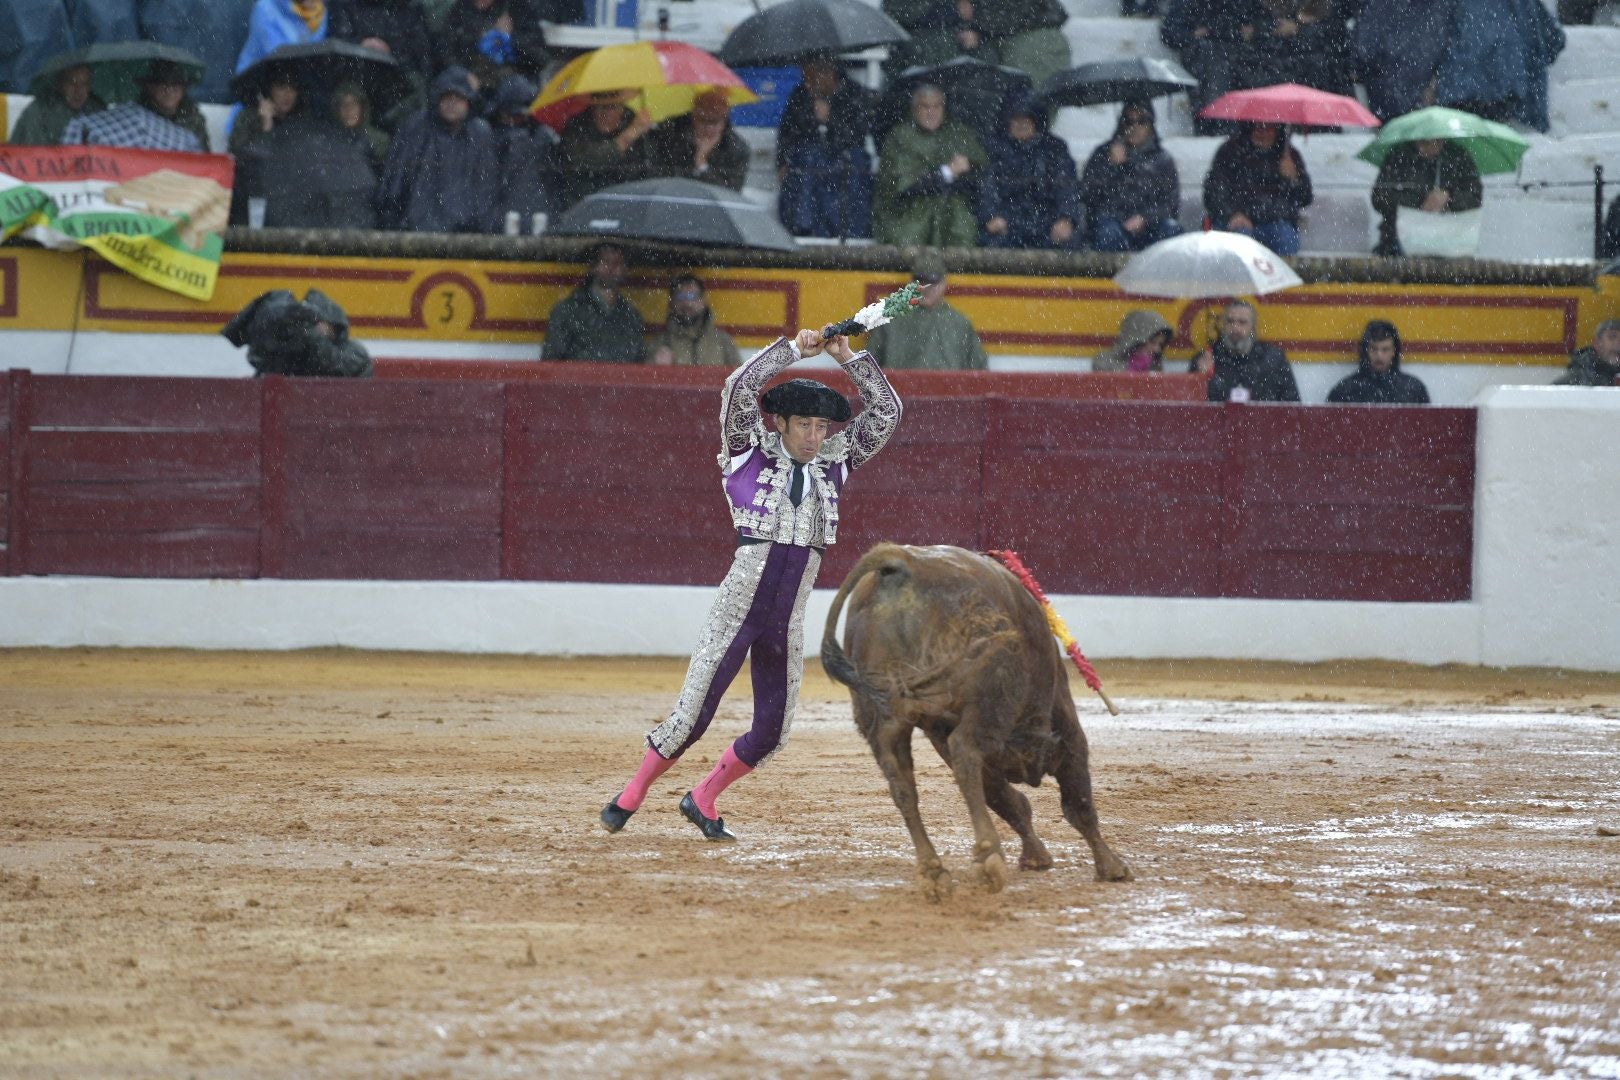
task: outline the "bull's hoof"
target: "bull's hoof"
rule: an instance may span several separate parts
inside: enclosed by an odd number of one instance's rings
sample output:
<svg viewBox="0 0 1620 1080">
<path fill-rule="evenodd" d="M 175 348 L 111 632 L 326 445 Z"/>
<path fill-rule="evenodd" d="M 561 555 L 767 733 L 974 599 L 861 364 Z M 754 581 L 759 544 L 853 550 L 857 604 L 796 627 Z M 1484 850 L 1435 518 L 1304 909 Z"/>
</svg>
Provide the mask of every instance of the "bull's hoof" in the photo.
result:
<svg viewBox="0 0 1620 1080">
<path fill-rule="evenodd" d="M 934 903 L 940 903 L 953 892 L 954 882 L 948 871 L 937 861 L 930 866 L 919 868 L 918 886 L 926 899 Z"/>
<path fill-rule="evenodd" d="M 998 893 L 1004 889 L 1007 875 L 1005 862 L 1001 854 L 993 852 L 977 864 L 980 884 L 990 893 Z"/>
<path fill-rule="evenodd" d="M 1053 861 L 1045 847 L 1037 842 L 1033 844 L 1025 844 L 1020 854 L 1019 863 L 1020 869 L 1026 871 L 1042 871 L 1052 869 Z"/>
<path fill-rule="evenodd" d="M 1096 876 L 1099 881 L 1117 881 L 1121 882 L 1134 880 L 1134 874 L 1126 862 L 1110 851 L 1096 860 Z"/>
</svg>

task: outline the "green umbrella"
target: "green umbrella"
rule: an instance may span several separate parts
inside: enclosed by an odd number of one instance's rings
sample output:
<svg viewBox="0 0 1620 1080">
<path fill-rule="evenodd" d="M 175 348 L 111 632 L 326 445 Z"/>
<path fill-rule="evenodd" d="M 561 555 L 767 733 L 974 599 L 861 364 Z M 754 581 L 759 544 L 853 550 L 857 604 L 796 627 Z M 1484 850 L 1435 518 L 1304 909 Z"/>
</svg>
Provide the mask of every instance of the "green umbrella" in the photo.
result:
<svg viewBox="0 0 1620 1080">
<path fill-rule="evenodd" d="M 135 101 L 139 96 L 138 80 L 145 75 L 153 62 L 165 62 L 178 66 L 187 83 L 195 83 L 202 78 L 205 66 L 203 61 L 187 50 L 151 41 L 128 41 L 106 44 L 95 44 L 56 55 L 44 64 L 33 79 L 30 89 L 36 95 L 53 88 L 60 73 L 70 68 L 87 65 L 92 69 L 92 91 L 107 104 Z"/>
<path fill-rule="evenodd" d="M 1380 130 L 1375 140 L 1362 149 L 1357 156 L 1375 165 L 1381 165 L 1388 153 L 1399 143 L 1440 139 L 1460 142 L 1474 160 L 1481 174 L 1513 172 L 1529 147 L 1529 142 L 1510 127 L 1458 110 L 1434 106 L 1406 114 L 1388 122 Z"/>
</svg>

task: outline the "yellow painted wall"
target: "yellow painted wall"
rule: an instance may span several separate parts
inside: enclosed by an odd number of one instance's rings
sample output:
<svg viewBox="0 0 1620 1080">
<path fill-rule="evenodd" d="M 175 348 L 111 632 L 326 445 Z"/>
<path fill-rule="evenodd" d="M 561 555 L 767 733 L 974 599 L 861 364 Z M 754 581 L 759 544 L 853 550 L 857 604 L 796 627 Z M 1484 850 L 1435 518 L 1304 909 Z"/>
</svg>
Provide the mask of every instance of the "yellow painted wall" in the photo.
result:
<svg viewBox="0 0 1620 1080">
<path fill-rule="evenodd" d="M 577 265 L 241 254 L 227 254 L 214 299 L 198 303 L 140 282 L 83 253 L 0 247 L 0 329 L 215 334 L 234 312 L 266 289 L 319 287 L 349 311 L 356 335 L 375 340 L 533 342 L 543 337 L 546 312 L 580 280 Z M 1600 288 L 1309 285 L 1261 301 L 1261 336 L 1284 346 L 1295 361 L 1345 362 L 1368 319 L 1385 318 L 1398 324 L 1410 359 L 1431 363 L 1564 365 L 1570 347 L 1587 343 L 1598 320 L 1620 316 L 1620 281 L 1605 277 Z M 951 301 L 974 322 L 991 353 L 1089 357 L 1112 342 L 1120 318 L 1134 307 L 1153 307 L 1180 328 L 1172 353 L 1202 344 L 1210 316 L 1203 302 L 1145 302 L 1129 298 L 1102 279 L 956 275 L 951 278 Z M 903 275 L 856 271 L 701 269 L 720 323 L 745 345 L 765 343 L 779 334 L 840 319 L 903 282 Z M 630 278 L 629 296 L 653 324 L 662 322 L 666 309 L 663 272 L 639 271 Z"/>
</svg>

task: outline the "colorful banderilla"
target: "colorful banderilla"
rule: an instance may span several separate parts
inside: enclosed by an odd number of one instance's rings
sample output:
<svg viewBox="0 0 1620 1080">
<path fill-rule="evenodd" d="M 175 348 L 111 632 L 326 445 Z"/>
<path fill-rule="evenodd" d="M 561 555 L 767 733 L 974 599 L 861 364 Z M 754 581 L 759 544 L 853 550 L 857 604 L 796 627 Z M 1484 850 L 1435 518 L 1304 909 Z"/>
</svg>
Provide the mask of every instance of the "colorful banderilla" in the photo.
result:
<svg viewBox="0 0 1620 1080">
<path fill-rule="evenodd" d="M 995 550 L 985 553 L 1001 563 L 1016 576 L 1026 589 L 1040 604 L 1051 631 L 1062 645 L 1089 687 L 1101 698 L 1111 715 L 1118 715 L 1119 711 L 1102 687 L 1101 681 L 1095 669 L 1083 654 L 1077 642 L 1064 621 L 1055 610 L 1039 584 L 1016 552 L 1009 550 Z"/>
</svg>

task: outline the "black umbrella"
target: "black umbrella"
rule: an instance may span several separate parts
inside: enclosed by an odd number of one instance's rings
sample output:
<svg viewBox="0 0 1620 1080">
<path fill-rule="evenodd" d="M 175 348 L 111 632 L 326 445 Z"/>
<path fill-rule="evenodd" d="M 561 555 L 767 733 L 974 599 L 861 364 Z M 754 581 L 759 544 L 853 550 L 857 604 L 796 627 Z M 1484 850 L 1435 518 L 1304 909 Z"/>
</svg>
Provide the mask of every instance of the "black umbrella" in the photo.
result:
<svg viewBox="0 0 1620 1080">
<path fill-rule="evenodd" d="M 910 40 L 908 32 L 875 5 L 857 0 L 789 0 L 772 6 L 744 20 L 728 36 L 716 55 L 730 67 L 796 64 L 817 53 L 837 54 Z"/>
<path fill-rule="evenodd" d="M 189 84 L 201 80 L 205 70 L 204 61 L 185 49 L 148 41 L 129 41 L 105 44 L 95 44 L 52 56 L 40 69 L 29 86 L 35 96 L 53 88 L 60 73 L 71 68 L 88 65 L 92 73 L 92 92 L 109 104 L 133 101 L 139 97 L 139 80 L 146 75 L 153 62 L 166 62 L 177 66 Z"/>
<path fill-rule="evenodd" d="M 749 201 L 731 189 L 684 178 L 666 177 L 615 185 L 586 196 L 564 212 L 551 230 L 554 234 L 647 239 L 709 245 L 795 250 L 795 241 L 769 209 Z"/>
<path fill-rule="evenodd" d="M 1047 80 L 1040 92 L 1041 98 L 1051 106 L 1083 106 L 1146 99 L 1197 88 L 1198 81 L 1176 62 L 1157 58 L 1136 58 L 1084 64 L 1056 74 Z"/>
<path fill-rule="evenodd" d="M 907 68 L 893 84 L 890 111 L 894 119 L 904 118 L 908 111 L 907 100 L 916 86 L 932 83 L 944 92 L 948 115 L 972 128 L 985 140 L 1001 132 L 1007 108 L 1032 93 L 1032 81 L 1027 74 L 1017 69 L 991 64 L 973 57 L 962 55 L 940 64 Z"/>
<path fill-rule="evenodd" d="M 346 81 L 358 84 L 369 98 L 373 115 L 382 115 L 410 95 L 414 89 L 409 75 L 391 55 L 340 40 L 329 39 L 316 42 L 282 45 L 234 77 L 229 84 L 233 98 L 249 106 L 253 106 L 275 80 L 290 78 L 306 97 L 322 96 Z"/>
</svg>

